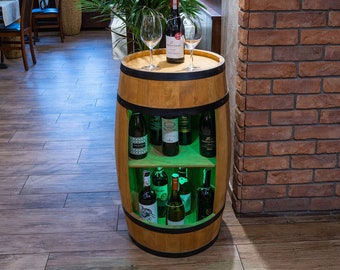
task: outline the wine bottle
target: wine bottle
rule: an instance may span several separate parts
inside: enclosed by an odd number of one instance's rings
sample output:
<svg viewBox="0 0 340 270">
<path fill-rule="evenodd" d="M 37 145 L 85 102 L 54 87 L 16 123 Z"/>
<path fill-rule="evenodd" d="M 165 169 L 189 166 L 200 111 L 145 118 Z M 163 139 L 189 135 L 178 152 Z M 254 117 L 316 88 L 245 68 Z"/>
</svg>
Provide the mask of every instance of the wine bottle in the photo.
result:
<svg viewBox="0 0 340 270">
<path fill-rule="evenodd" d="M 153 171 L 151 176 L 152 186 L 152 190 L 156 193 L 157 201 L 157 206 L 159 223 L 165 224 L 166 212 L 166 206 L 168 198 L 168 177 L 166 173 L 162 167 L 158 167 L 157 169 Z"/>
<path fill-rule="evenodd" d="M 209 169 L 204 169 L 203 172 L 203 186 L 199 187 L 197 190 L 197 219 L 198 221 L 208 216 L 213 213 L 214 194 L 214 190 L 211 186 L 210 184 L 211 170 Z"/>
<path fill-rule="evenodd" d="M 188 180 L 188 170 L 189 169 L 180 167 L 178 171 L 179 177 L 179 193 L 181 198 L 184 205 L 185 210 L 185 214 L 187 215 L 190 213 L 191 209 L 191 203 L 192 199 L 191 192 L 191 188 L 190 184 Z"/>
<path fill-rule="evenodd" d="M 191 144 L 192 139 L 191 124 L 191 116 L 180 116 L 178 122 L 179 120 L 179 144 L 182 145 L 187 145 Z"/>
<path fill-rule="evenodd" d="M 178 118 L 176 117 L 162 117 L 162 151 L 164 155 L 169 156 L 174 156 L 178 154 L 179 152 L 178 130 Z"/>
<path fill-rule="evenodd" d="M 154 145 L 162 145 L 162 134 L 161 117 L 159 116 L 151 116 L 150 119 L 150 143 Z"/>
<path fill-rule="evenodd" d="M 182 22 L 179 13 L 179 0 L 171 0 L 171 7 L 170 16 L 167 22 L 165 31 L 166 39 L 166 54 L 167 62 L 172 63 L 184 63 L 184 40 L 181 33 L 181 26 Z"/>
<path fill-rule="evenodd" d="M 199 128 L 199 136 L 200 154 L 203 156 L 208 157 L 212 157 L 216 156 L 216 139 L 215 122 L 215 118 L 214 111 L 206 111 L 201 114 Z"/>
<path fill-rule="evenodd" d="M 157 216 L 158 218 L 157 209 L 157 203 L 156 196 L 155 192 L 151 190 L 150 185 L 150 173 L 148 170 L 144 170 L 143 172 L 144 186 L 143 190 L 139 193 L 139 211 L 141 218 L 145 220 L 150 222 L 157 223 Z"/>
<path fill-rule="evenodd" d="M 142 114 L 138 112 L 133 112 L 130 118 L 129 125 L 129 157 L 133 158 L 134 159 L 142 159 L 146 157 L 147 156 L 148 146 L 148 140 L 146 126 L 144 118 Z"/>
<path fill-rule="evenodd" d="M 178 180 L 179 176 L 177 173 L 173 173 L 172 176 L 172 192 L 167 207 L 167 216 L 166 221 L 167 225 L 177 226 L 182 225 L 184 225 L 185 215 L 185 211 L 184 206 L 180 197 L 178 190 Z"/>
</svg>

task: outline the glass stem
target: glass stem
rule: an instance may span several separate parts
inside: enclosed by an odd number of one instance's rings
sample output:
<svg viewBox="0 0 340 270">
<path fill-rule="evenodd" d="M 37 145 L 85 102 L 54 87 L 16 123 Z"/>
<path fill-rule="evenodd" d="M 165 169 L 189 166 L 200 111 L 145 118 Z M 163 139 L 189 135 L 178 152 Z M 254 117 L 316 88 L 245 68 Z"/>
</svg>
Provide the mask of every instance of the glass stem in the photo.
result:
<svg viewBox="0 0 340 270">
<path fill-rule="evenodd" d="M 149 66 L 151 67 L 153 64 L 153 62 L 152 58 L 153 52 L 152 53 L 153 49 L 150 49 L 150 55 Z"/>
<path fill-rule="evenodd" d="M 193 50 L 190 50 L 190 68 L 193 68 Z"/>
</svg>

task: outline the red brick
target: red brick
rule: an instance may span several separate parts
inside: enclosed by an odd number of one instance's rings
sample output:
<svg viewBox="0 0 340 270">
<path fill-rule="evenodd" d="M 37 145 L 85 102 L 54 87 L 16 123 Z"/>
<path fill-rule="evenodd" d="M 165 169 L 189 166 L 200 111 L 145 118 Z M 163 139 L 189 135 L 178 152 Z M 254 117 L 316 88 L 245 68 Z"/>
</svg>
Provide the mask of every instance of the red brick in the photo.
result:
<svg viewBox="0 0 340 270">
<path fill-rule="evenodd" d="M 245 113 L 240 111 L 240 109 L 239 111 L 237 107 L 235 110 L 235 120 L 237 124 L 241 127 L 244 127 L 245 126 L 244 121 L 245 123 Z"/>
<path fill-rule="evenodd" d="M 239 110 L 244 111 L 245 109 L 245 97 L 241 95 L 238 93 L 236 93 L 235 97 L 236 105 L 238 106 Z"/>
<path fill-rule="evenodd" d="M 234 125 L 235 137 L 241 142 L 245 141 L 244 140 L 245 131 L 244 128 L 240 127 L 236 124 Z"/>
<path fill-rule="evenodd" d="M 249 95 L 253 95 L 255 94 L 260 95 L 265 94 L 269 94 L 271 90 L 271 81 L 269 80 L 251 80 L 251 79 L 247 81 L 247 94 Z"/>
<path fill-rule="evenodd" d="M 340 109 L 335 109 L 337 110 L 322 110 L 320 116 L 320 123 L 325 124 L 336 124 L 336 123 L 340 124 Z M 339 136 L 340 138 L 340 135 Z"/>
<path fill-rule="evenodd" d="M 271 46 L 278 45 L 297 45 L 298 43 L 298 30 L 249 30 L 248 43 L 250 45 L 273 45 Z"/>
<path fill-rule="evenodd" d="M 313 124 L 318 122 L 318 112 L 315 110 L 294 110 L 292 111 L 272 111 L 271 114 L 271 124 L 274 125 L 286 125 L 305 124 Z"/>
<path fill-rule="evenodd" d="M 275 60 L 282 61 L 298 61 L 317 60 L 321 60 L 323 57 L 323 50 L 322 46 L 280 46 L 274 48 L 274 55 L 273 59 Z"/>
<path fill-rule="evenodd" d="M 244 144 L 240 142 L 237 139 L 232 141 L 234 141 L 234 150 L 237 154 L 242 155 L 243 155 L 244 148 Z"/>
<path fill-rule="evenodd" d="M 248 126 L 261 126 L 268 125 L 269 123 L 269 112 L 265 111 L 258 111 L 254 112 L 247 112 L 245 116 L 245 125 Z"/>
<path fill-rule="evenodd" d="M 317 153 L 321 153 L 319 154 L 326 153 L 340 153 L 340 140 L 320 140 L 322 141 L 318 141 L 317 146 Z"/>
<path fill-rule="evenodd" d="M 294 107 L 294 97 L 292 96 L 281 95 L 279 96 L 247 96 L 246 105 L 246 109 L 249 110 L 276 110 L 289 109 L 293 109 Z"/>
<path fill-rule="evenodd" d="M 339 108 L 340 102 L 340 94 L 320 94 L 318 95 L 301 95 L 297 96 L 296 103 L 296 108 L 299 109 L 312 109 L 317 108 L 321 109 L 332 108 Z"/>
<path fill-rule="evenodd" d="M 307 198 L 287 198 L 282 199 L 269 199 L 265 200 L 265 206 L 264 211 L 267 212 L 277 212 L 298 211 L 305 211 L 309 209 L 309 199 Z"/>
<path fill-rule="evenodd" d="M 340 197 L 340 184 L 337 184 L 336 187 L 336 195 Z M 337 209 L 340 207 L 335 208 Z"/>
<path fill-rule="evenodd" d="M 244 28 L 248 28 L 249 26 L 249 12 L 245 12 L 242 10 L 241 9 L 238 13 L 238 22 L 239 26 L 243 27 Z"/>
<path fill-rule="evenodd" d="M 323 44 L 339 44 L 340 42 L 340 29 L 302 29 L 301 32 L 300 43 L 303 45 L 312 44 L 310 45 Z"/>
<path fill-rule="evenodd" d="M 310 79 L 292 79 L 274 80 L 273 89 L 273 93 L 276 94 L 282 94 L 287 93 L 285 94 L 296 93 L 319 93 L 320 91 L 321 83 L 321 79 L 317 78 L 312 78 Z M 339 88 L 340 86 L 340 79 L 339 81 Z"/>
<path fill-rule="evenodd" d="M 312 198 L 311 201 L 311 210 L 314 211 L 336 210 L 339 210 L 340 208 L 340 197 L 326 197 L 324 198 Z"/>
<path fill-rule="evenodd" d="M 300 185 L 290 185 L 288 191 L 288 195 L 291 197 L 315 197 L 330 196 L 334 194 L 334 184 L 312 184 L 314 185 L 308 184 L 304 184 Z"/>
<path fill-rule="evenodd" d="M 258 213 L 262 212 L 264 203 L 263 200 L 242 200 L 241 207 L 241 213 Z"/>
<path fill-rule="evenodd" d="M 247 65 L 243 62 L 239 60 L 237 63 L 237 68 L 238 74 L 241 78 L 245 78 L 248 76 L 246 75 L 247 69 Z"/>
<path fill-rule="evenodd" d="M 247 186 L 242 188 L 242 199 L 257 199 L 276 198 L 281 198 L 286 196 L 286 186 Z"/>
<path fill-rule="evenodd" d="M 264 12 L 259 12 L 261 13 L 250 13 L 249 18 L 249 28 L 273 28 L 274 26 L 274 22 L 275 14 L 272 12 L 268 13 Z"/>
<path fill-rule="evenodd" d="M 257 157 L 253 158 L 245 158 L 244 161 L 244 169 L 247 171 L 252 171 L 271 170 L 276 170 L 287 169 L 289 166 L 289 158 L 287 157 Z"/>
<path fill-rule="evenodd" d="M 340 2 L 337 0 L 302 0 L 302 8 L 305 9 L 315 9 L 319 10 L 320 9 L 324 10 L 331 9 L 340 9 Z"/>
<path fill-rule="evenodd" d="M 283 13 L 279 12 L 278 14 L 277 12 L 276 27 L 279 28 L 296 28 L 315 27 L 319 27 L 326 26 L 327 17 L 327 13 L 325 12 L 287 12 Z"/>
<path fill-rule="evenodd" d="M 252 62 L 259 61 L 257 62 L 266 61 L 271 61 L 272 57 L 272 48 L 270 47 L 248 47 L 248 61 L 254 61 Z"/>
<path fill-rule="evenodd" d="M 299 65 L 299 75 L 302 77 L 327 76 L 340 76 L 340 63 L 335 61 L 326 61 L 320 62 L 322 61 L 318 62 L 300 62 Z M 340 31 L 339 34 L 340 36 Z"/>
<path fill-rule="evenodd" d="M 336 169 L 321 169 L 315 170 L 315 182 L 340 182 L 340 169 L 338 168 L 334 168 Z"/>
<path fill-rule="evenodd" d="M 265 78 L 291 78 L 296 77 L 296 67 L 295 63 L 292 63 L 289 62 L 285 63 L 260 63 L 254 64 L 252 63 L 248 64 L 248 68 L 247 75 L 248 78 L 260 78 L 258 79 Z"/>
<path fill-rule="evenodd" d="M 236 168 L 240 171 L 244 170 L 244 160 L 242 156 L 238 156 L 236 152 L 234 152 L 234 164 Z"/>
<path fill-rule="evenodd" d="M 307 155 L 295 156 L 291 156 L 292 168 L 299 169 L 310 169 L 315 168 L 313 169 L 320 168 L 334 168 L 336 164 L 336 156 L 334 155 L 329 155 L 323 154 L 325 155 Z"/>
<path fill-rule="evenodd" d="M 270 0 L 252 0 L 250 1 L 249 2 L 249 9 L 252 10 L 298 10 L 300 7 L 299 0 L 288 0 L 290 1 L 284 0 L 274 0 L 276 1 Z"/>
<path fill-rule="evenodd" d="M 267 154 L 268 143 L 264 142 L 256 142 L 254 143 L 248 143 L 244 144 L 244 155 L 247 156 L 266 156 Z"/>
<path fill-rule="evenodd" d="M 245 46 L 241 44 L 239 44 L 238 49 L 238 56 L 241 61 L 247 61 L 248 57 L 248 48 Z"/>
<path fill-rule="evenodd" d="M 248 10 L 249 8 L 249 0 L 239 0 L 239 8 L 243 10 Z"/>
<path fill-rule="evenodd" d="M 261 185 L 265 184 L 265 179 L 266 177 L 265 172 L 261 171 L 262 172 L 243 172 L 243 176 L 242 183 L 245 185 Z"/>
<path fill-rule="evenodd" d="M 324 92 L 331 93 L 331 92 L 336 93 L 340 93 L 340 77 L 338 78 L 324 78 Z"/>
<path fill-rule="evenodd" d="M 325 60 L 340 60 L 340 46 L 327 46 L 325 49 Z M 340 17 L 340 14 L 339 15 Z"/>
<path fill-rule="evenodd" d="M 243 44 L 247 44 L 248 42 L 248 33 L 249 31 L 240 27 L 238 29 L 238 36 L 239 42 Z"/>
<path fill-rule="evenodd" d="M 331 26 L 340 26 L 340 11 L 330 11 L 329 14 L 328 25 Z"/>
<path fill-rule="evenodd" d="M 265 141 L 286 140 L 288 140 L 292 138 L 292 128 L 290 127 L 256 127 L 252 128 L 247 128 L 245 131 L 245 139 L 247 142 L 251 142 L 258 141 L 256 142 Z"/>
<path fill-rule="evenodd" d="M 285 141 L 283 142 L 270 142 L 269 148 L 270 150 L 270 154 L 275 156 L 276 155 L 281 155 L 302 154 L 314 154 L 315 152 L 315 142 L 313 141 Z"/>
<path fill-rule="evenodd" d="M 311 183 L 312 181 L 313 174 L 313 170 L 285 170 L 283 171 L 272 171 L 268 172 L 267 181 L 268 184 L 290 184 L 307 183 Z"/>
<path fill-rule="evenodd" d="M 299 126 L 295 127 L 294 138 L 299 140 L 302 139 L 339 139 L 340 130 L 340 126 L 325 125 L 323 126 Z"/>
<path fill-rule="evenodd" d="M 236 79 L 236 84 L 237 90 L 239 93 L 240 94 L 246 94 L 247 90 L 247 81 L 243 79 L 239 76 L 237 76 Z"/>
</svg>

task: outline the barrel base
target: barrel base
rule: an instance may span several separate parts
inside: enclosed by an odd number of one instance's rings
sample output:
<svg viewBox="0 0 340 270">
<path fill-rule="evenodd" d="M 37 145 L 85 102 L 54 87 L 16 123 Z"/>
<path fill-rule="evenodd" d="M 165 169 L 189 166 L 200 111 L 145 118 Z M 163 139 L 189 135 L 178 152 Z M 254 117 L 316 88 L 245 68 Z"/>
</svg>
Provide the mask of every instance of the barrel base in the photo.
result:
<svg viewBox="0 0 340 270">
<path fill-rule="evenodd" d="M 204 246 L 201 247 L 195 250 L 186 252 L 171 253 L 167 252 L 159 252 L 161 251 L 151 249 L 145 246 L 144 246 L 138 242 L 130 235 L 130 237 L 134 244 L 141 249 L 153 255 L 161 257 L 174 258 L 180 258 L 192 256 L 204 251 L 213 245 L 217 239 L 219 234 L 219 232 L 213 240 Z"/>
</svg>

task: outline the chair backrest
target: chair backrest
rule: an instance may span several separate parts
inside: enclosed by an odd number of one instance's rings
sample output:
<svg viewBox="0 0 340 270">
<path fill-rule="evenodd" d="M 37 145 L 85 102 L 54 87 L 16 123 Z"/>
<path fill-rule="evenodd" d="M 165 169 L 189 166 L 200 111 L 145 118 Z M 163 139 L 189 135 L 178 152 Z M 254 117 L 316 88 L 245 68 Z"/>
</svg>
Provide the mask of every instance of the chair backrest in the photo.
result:
<svg viewBox="0 0 340 270">
<path fill-rule="evenodd" d="M 21 12 L 21 19 L 20 21 L 21 25 L 21 29 L 23 30 L 31 27 L 32 18 L 32 14 L 33 4 L 34 0 L 24 0 L 22 1 Z"/>
</svg>

